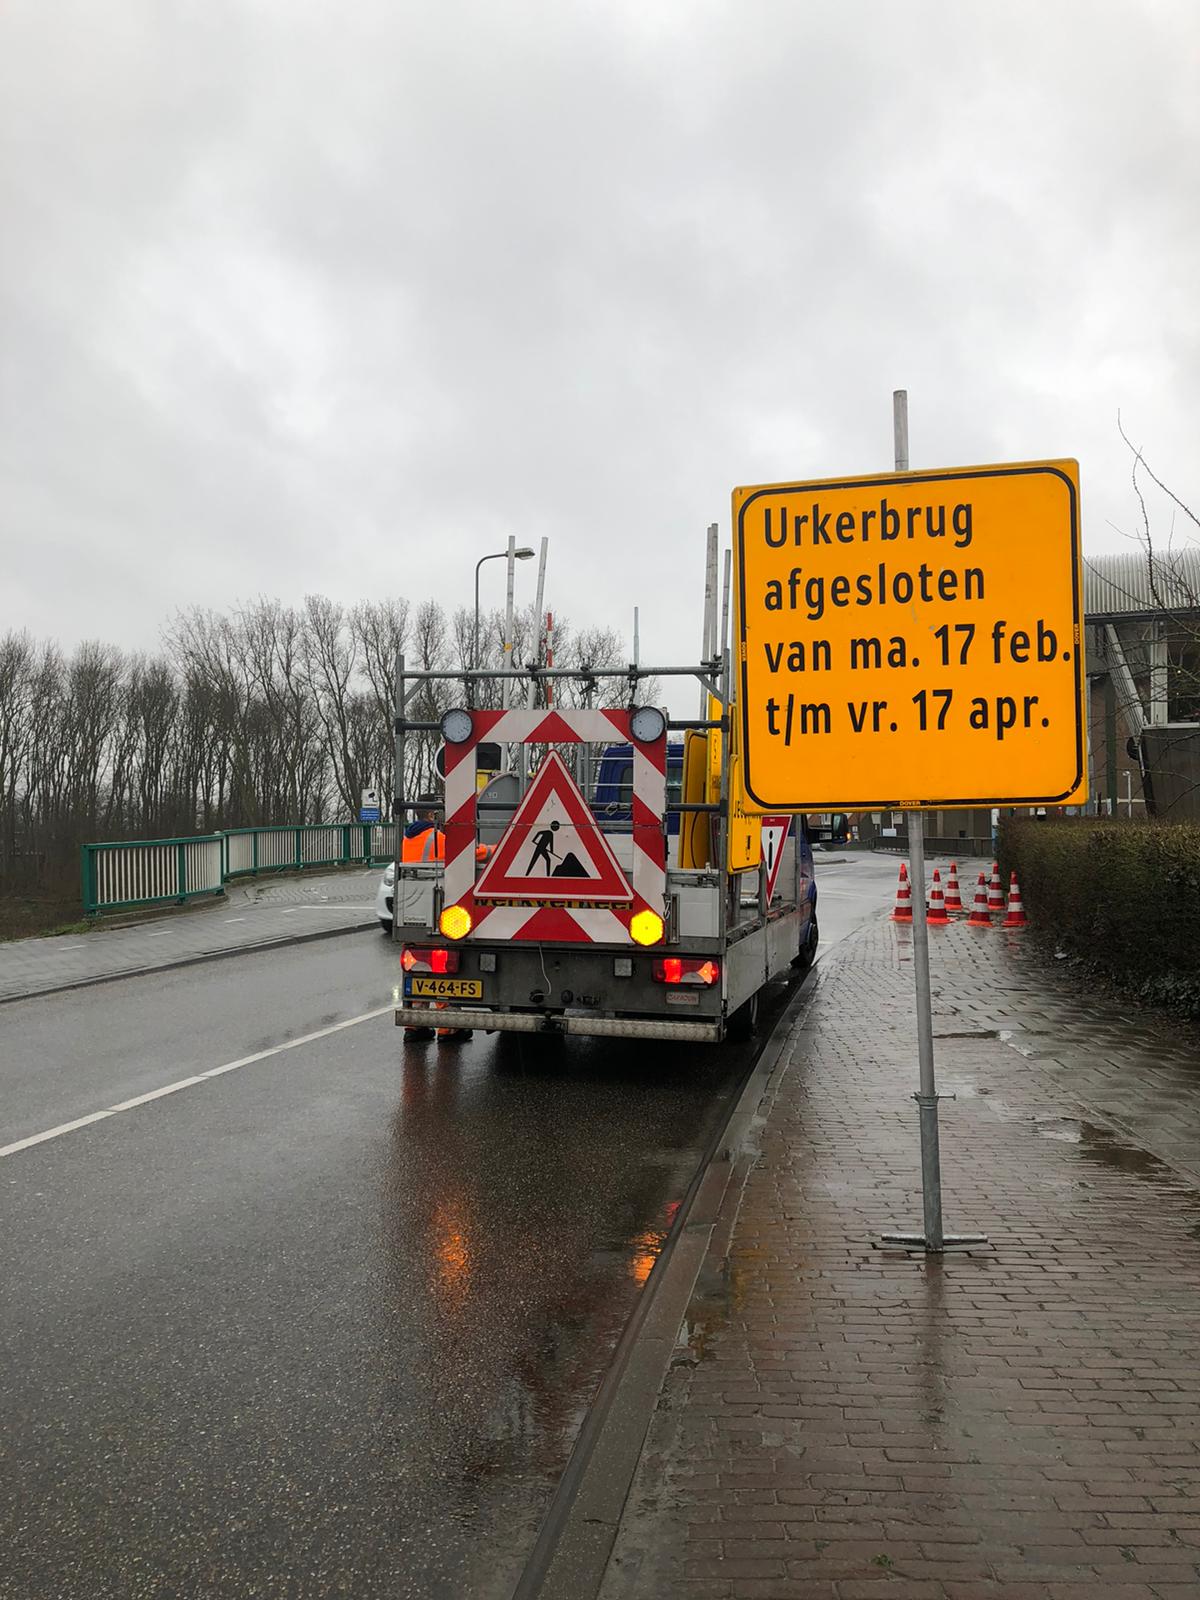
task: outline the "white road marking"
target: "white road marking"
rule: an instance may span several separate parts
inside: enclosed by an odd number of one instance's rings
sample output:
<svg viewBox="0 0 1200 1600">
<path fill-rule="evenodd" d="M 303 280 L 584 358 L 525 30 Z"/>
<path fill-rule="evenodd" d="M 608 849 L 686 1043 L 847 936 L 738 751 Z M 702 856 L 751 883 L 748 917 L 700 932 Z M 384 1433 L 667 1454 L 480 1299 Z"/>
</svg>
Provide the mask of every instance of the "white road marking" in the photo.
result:
<svg viewBox="0 0 1200 1600">
<path fill-rule="evenodd" d="M 103 1110 L 88 1115 L 69 1123 L 60 1125 L 43 1133 L 0 1149 L 0 1156 L 4 1156 L 38 1143 L 62 1136 L 110 1116 L 114 1113 L 110 1110 Z"/>
<path fill-rule="evenodd" d="M 200 1073 L 18 1141 L 0 1147 L 0 1159 L 31 1147 L 63 1136 L 115 1115 L 127 1112 L 148 1103 L 222 1075 L 321 1039 L 393 1011 L 394 1003 L 389 1004 Z"/>
<path fill-rule="evenodd" d="M 291 909 L 340 912 L 345 911 L 370 911 L 375 908 L 371 905 L 357 905 L 345 903 L 338 903 L 334 904 L 310 904 Z"/>
<path fill-rule="evenodd" d="M 109 1109 L 110 1113 L 115 1114 L 127 1111 L 149 1102 L 169 1095 L 203 1081 L 205 1075 L 201 1074 L 184 1079 L 113 1106 Z"/>
</svg>

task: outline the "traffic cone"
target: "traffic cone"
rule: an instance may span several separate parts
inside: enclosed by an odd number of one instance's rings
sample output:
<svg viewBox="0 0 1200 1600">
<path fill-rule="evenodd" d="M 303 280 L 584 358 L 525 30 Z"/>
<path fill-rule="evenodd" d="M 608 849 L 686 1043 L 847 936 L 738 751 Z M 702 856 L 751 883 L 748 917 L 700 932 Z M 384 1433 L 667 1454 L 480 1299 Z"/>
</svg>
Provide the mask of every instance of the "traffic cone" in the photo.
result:
<svg viewBox="0 0 1200 1600">
<path fill-rule="evenodd" d="M 1022 928 L 1027 926 L 1027 919 L 1022 904 L 1021 895 L 1016 873 L 1012 871 L 1010 879 L 1010 885 L 1007 914 L 1001 926 L 1005 928 Z"/>
<path fill-rule="evenodd" d="M 958 878 L 956 862 L 952 862 L 949 869 L 945 891 L 945 908 L 948 913 L 960 913 L 964 910 Z"/>
<path fill-rule="evenodd" d="M 905 864 L 901 862 L 895 904 L 891 919 L 897 922 L 912 923 L 912 894 Z"/>
<path fill-rule="evenodd" d="M 1004 894 L 1000 877 L 998 863 L 994 861 L 988 887 L 987 902 L 989 914 L 994 913 L 1004 914 L 1005 906 Z"/>
<path fill-rule="evenodd" d="M 926 920 L 928 925 L 943 926 L 950 926 L 950 919 L 947 914 L 940 877 L 939 869 L 934 869 Z"/>
<path fill-rule="evenodd" d="M 981 871 L 979 875 L 972 909 L 967 926 L 991 928 L 991 919 L 989 914 L 987 884 L 985 874 Z"/>
</svg>

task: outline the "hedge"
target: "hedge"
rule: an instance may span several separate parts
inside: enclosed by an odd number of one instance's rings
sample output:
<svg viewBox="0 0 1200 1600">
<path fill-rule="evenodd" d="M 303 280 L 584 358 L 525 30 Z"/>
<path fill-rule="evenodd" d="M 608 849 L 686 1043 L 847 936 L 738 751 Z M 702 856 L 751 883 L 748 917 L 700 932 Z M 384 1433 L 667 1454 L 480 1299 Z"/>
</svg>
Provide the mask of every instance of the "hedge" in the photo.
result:
<svg viewBox="0 0 1200 1600">
<path fill-rule="evenodd" d="M 1002 818 L 1000 833 L 1000 857 L 1005 883 L 1010 870 L 1017 870 L 1023 899 L 1035 936 L 1137 999 L 1200 1018 L 1200 823 L 1126 822 L 1086 818 L 1036 821 L 1026 818 Z"/>
</svg>

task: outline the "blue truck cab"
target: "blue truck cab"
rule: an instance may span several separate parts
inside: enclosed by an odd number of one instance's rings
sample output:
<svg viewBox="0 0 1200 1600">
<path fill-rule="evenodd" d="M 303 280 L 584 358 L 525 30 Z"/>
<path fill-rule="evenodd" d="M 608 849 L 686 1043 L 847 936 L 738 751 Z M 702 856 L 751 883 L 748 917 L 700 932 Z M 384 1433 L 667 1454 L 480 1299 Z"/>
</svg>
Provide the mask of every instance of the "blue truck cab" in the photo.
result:
<svg viewBox="0 0 1200 1600">
<path fill-rule="evenodd" d="M 629 742 L 606 745 L 598 758 L 592 796 L 592 810 L 602 828 L 621 823 L 631 823 L 633 751 Z M 680 814 L 677 808 L 682 792 L 684 748 L 682 741 L 668 741 L 666 774 L 668 815 L 667 824 L 669 837 L 677 837 L 680 829 Z"/>
</svg>

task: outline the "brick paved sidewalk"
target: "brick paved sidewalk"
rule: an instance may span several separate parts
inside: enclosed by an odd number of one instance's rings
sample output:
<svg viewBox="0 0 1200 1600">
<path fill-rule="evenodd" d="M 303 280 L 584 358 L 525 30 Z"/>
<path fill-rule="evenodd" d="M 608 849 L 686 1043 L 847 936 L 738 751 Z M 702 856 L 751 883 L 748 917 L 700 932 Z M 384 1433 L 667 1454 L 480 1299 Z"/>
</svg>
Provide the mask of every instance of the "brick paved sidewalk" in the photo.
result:
<svg viewBox="0 0 1200 1600">
<path fill-rule="evenodd" d="M 790 1600 L 1027 1600 L 1196 1600 L 1200 1595 L 1200 1195 L 1190 1179 L 1088 1113 L 1086 1097 L 1144 1088 L 1156 1134 L 1169 1125 L 1184 1163 L 1200 1100 L 1200 1059 L 1190 1040 L 1150 1031 L 1100 1003 L 1086 1007 L 1038 976 L 1039 961 L 997 931 L 938 930 L 932 953 L 939 1087 L 959 1094 L 941 1108 L 947 1229 L 989 1233 L 990 1246 L 936 1260 L 878 1247 L 881 1231 L 921 1224 L 910 931 L 882 921 L 852 937 L 825 971 L 766 1092 L 766 1124 L 725 1257 L 709 1256 L 654 1417 L 602 1591 L 603 1600 L 726 1597 Z"/>
</svg>

